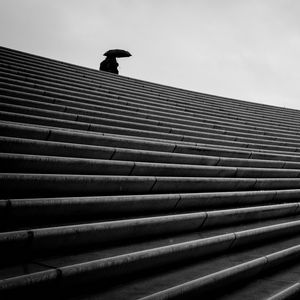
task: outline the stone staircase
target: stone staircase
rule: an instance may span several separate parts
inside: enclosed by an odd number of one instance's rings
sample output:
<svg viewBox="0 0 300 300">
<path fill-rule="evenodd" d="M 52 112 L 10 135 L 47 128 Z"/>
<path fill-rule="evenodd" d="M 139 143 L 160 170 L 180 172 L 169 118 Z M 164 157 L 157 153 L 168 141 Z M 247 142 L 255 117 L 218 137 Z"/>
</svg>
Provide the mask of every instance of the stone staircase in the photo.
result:
<svg viewBox="0 0 300 300">
<path fill-rule="evenodd" d="M 0 47 L 0 231 L 0 299 L 14 299 L 19 297 L 61 299 L 289 299 L 300 294 L 300 141 L 300 111 L 286 109 L 193 92 L 98 71 Z"/>
</svg>

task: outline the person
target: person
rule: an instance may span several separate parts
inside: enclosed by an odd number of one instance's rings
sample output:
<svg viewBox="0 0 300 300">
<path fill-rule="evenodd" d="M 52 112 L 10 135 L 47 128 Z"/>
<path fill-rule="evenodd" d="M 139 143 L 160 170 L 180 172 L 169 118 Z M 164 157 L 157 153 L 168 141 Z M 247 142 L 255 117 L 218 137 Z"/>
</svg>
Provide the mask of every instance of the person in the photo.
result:
<svg viewBox="0 0 300 300">
<path fill-rule="evenodd" d="M 119 64 L 118 63 L 116 59 L 116 57 L 111 56 L 107 56 L 104 61 L 101 62 L 99 70 L 100 70 L 117 74 L 119 74 L 118 69 Z"/>
</svg>

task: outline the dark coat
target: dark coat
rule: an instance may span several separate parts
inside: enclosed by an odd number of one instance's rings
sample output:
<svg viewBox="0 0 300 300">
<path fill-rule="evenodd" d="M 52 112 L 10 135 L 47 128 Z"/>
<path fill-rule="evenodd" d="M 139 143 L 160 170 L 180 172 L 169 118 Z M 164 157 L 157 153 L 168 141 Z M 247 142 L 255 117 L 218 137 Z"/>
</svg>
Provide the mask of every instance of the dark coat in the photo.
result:
<svg viewBox="0 0 300 300">
<path fill-rule="evenodd" d="M 117 74 L 119 73 L 118 70 L 118 68 L 119 64 L 117 62 L 115 57 L 106 57 L 106 59 L 100 63 L 100 70 L 109 72 Z"/>
</svg>

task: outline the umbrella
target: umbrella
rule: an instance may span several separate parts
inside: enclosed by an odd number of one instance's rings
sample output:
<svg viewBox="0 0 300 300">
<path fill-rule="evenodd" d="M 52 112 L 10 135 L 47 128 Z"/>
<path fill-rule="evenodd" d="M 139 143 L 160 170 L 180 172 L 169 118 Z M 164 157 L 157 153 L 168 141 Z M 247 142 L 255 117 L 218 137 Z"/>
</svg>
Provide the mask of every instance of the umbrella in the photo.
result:
<svg viewBox="0 0 300 300">
<path fill-rule="evenodd" d="M 105 55 L 103 56 L 118 57 L 130 57 L 131 55 L 128 51 L 119 49 L 111 49 L 113 50 L 109 50 L 103 54 Z"/>
</svg>

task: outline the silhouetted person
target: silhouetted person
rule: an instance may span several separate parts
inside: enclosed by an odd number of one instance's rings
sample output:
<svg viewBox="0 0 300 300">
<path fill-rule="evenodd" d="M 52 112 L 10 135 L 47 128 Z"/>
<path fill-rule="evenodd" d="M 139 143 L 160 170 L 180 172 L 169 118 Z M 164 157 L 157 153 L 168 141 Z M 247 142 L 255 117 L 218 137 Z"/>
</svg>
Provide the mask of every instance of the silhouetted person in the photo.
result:
<svg viewBox="0 0 300 300">
<path fill-rule="evenodd" d="M 119 73 L 118 70 L 119 63 L 118 65 L 116 58 L 111 56 L 107 56 L 105 60 L 100 63 L 100 70 L 109 72 L 117 74 Z"/>
</svg>

